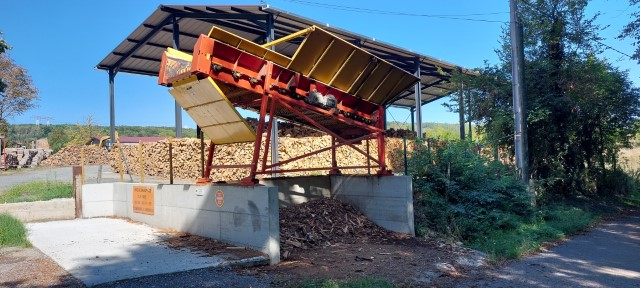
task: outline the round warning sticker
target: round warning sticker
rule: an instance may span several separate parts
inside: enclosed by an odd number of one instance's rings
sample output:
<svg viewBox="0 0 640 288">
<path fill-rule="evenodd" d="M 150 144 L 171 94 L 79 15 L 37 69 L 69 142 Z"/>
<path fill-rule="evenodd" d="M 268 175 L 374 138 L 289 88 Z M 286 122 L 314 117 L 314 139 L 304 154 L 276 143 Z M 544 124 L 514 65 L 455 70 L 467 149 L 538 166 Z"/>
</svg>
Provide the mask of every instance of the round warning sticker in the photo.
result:
<svg viewBox="0 0 640 288">
<path fill-rule="evenodd" d="M 222 207 L 224 204 L 224 194 L 222 190 L 217 190 L 215 194 L 215 202 L 218 207 Z"/>
</svg>

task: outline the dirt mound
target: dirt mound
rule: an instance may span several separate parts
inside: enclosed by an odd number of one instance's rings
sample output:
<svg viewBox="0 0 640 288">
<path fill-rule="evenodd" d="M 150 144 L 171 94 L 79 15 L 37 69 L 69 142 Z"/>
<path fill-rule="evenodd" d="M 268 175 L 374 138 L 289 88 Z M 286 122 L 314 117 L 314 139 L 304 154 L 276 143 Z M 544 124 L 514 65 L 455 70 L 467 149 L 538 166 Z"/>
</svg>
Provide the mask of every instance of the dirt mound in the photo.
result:
<svg viewBox="0 0 640 288">
<path fill-rule="evenodd" d="M 394 237 L 394 233 L 383 229 L 372 222 L 352 206 L 334 199 L 324 198 L 289 207 L 280 209 L 280 236 L 281 248 L 285 250 L 324 247 L 339 243 L 349 244 L 358 243 L 379 243 Z"/>
<path fill-rule="evenodd" d="M 81 163 L 82 151 L 84 148 L 85 158 L 85 165 L 94 165 L 109 164 L 109 156 L 107 151 L 103 148 L 96 146 L 75 145 L 71 145 L 63 148 L 45 160 L 41 162 L 41 166 L 65 166 L 80 165 Z"/>
</svg>

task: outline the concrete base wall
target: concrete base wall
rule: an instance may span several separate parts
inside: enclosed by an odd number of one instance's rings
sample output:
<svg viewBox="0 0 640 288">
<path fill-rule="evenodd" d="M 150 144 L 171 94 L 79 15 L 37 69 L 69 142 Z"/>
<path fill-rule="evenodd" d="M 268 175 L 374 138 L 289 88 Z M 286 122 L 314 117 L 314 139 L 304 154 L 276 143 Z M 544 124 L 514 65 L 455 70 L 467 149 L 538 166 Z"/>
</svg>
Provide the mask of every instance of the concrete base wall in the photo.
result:
<svg viewBox="0 0 640 288">
<path fill-rule="evenodd" d="M 349 203 L 357 208 L 366 216 L 376 224 L 391 231 L 415 235 L 414 222 L 412 184 L 411 177 L 407 176 L 392 176 L 394 177 L 334 175 L 336 176 L 309 176 L 273 178 L 261 180 L 261 184 L 278 187 L 279 195 L 279 202 L 281 207 L 286 207 L 325 197 L 331 197 Z"/>
<path fill-rule="evenodd" d="M 247 187 L 219 185 L 211 186 L 149 184 L 118 183 L 107 184 L 83 185 L 83 217 L 88 218 L 92 217 L 119 216 L 146 223 L 154 227 L 171 229 L 220 240 L 235 245 L 244 246 L 261 251 L 269 256 L 272 264 L 278 263 L 280 258 L 279 243 L 279 220 L 277 191 L 275 187 L 258 186 L 254 187 Z M 137 213 L 133 211 L 133 186 L 145 186 L 154 188 L 154 211 L 153 215 Z M 222 191 L 224 195 L 224 204 L 220 207 L 216 204 L 215 195 L 218 190 Z"/>
<path fill-rule="evenodd" d="M 55 200 L 30 202 L 0 204 L 0 214 L 8 214 L 23 222 L 36 222 L 43 221 L 64 220 L 75 219 L 75 203 L 73 199 L 53 199 Z"/>
</svg>

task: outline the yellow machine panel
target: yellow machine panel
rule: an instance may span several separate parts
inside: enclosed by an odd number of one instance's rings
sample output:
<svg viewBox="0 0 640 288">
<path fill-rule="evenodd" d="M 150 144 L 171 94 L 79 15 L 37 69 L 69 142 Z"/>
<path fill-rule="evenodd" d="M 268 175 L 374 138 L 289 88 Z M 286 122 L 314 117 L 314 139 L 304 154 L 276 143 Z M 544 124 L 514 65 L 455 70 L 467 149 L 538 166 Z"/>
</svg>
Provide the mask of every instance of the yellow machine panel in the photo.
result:
<svg viewBox="0 0 640 288">
<path fill-rule="evenodd" d="M 229 32 L 213 26 L 209 33 L 209 37 L 217 40 L 243 51 L 248 52 L 254 55 L 284 67 L 288 66 L 291 60 L 287 57 L 283 55 L 261 46 L 251 41 L 245 39 L 241 37 Z"/>
<path fill-rule="evenodd" d="M 169 92 L 175 99 L 201 128 L 204 133 L 216 144 L 224 144 L 256 141 L 256 134 L 235 108 L 215 82 L 210 78 L 199 80 L 194 76 L 191 78 L 173 83 L 173 88 Z"/>
<path fill-rule="evenodd" d="M 382 104 L 390 98 L 395 96 L 420 80 L 413 75 L 391 64 L 321 28 L 315 26 L 308 30 L 307 35 L 292 58 L 288 68 L 346 92 L 377 104 Z"/>
</svg>

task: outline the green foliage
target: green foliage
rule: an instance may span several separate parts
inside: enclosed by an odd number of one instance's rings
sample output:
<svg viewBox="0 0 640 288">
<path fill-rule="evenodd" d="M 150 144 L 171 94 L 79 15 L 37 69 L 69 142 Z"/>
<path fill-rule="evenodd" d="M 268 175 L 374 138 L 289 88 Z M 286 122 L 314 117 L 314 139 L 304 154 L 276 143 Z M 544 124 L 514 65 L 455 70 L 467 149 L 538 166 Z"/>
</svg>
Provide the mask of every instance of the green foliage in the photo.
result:
<svg viewBox="0 0 640 288">
<path fill-rule="evenodd" d="M 483 251 L 489 255 L 489 260 L 494 262 L 509 259 L 517 259 L 535 252 L 546 242 L 555 241 L 577 233 L 587 228 L 598 221 L 600 218 L 591 213 L 575 207 L 559 205 L 544 208 L 538 213 L 539 217 L 530 222 L 521 222 L 516 226 L 510 229 L 493 229 L 488 233 L 482 237 L 477 238 L 470 242 L 469 246 L 478 250 Z"/>
<path fill-rule="evenodd" d="M 588 0 L 539 0 L 520 6 L 520 12 L 525 34 L 525 96 L 527 100 L 527 125 L 530 170 L 532 177 L 540 182 L 544 191 L 552 197 L 564 198 L 580 195 L 592 195 L 606 193 L 631 193 L 627 191 L 605 189 L 610 168 L 614 168 L 620 148 L 631 145 L 631 139 L 640 131 L 637 122 L 640 115 L 640 89 L 634 87 L 627 73 L 596 57 L 599 51 L 598 44 L 600 27 L 594 24 L 598 15 L 589 18 L 584 15 Z M 457 73 L 452 75 L 453 85 L 464 81 L 466 94 L 473 96 L 472 103 L 473 118 L 491 146 L 504 148 L 512 154 L 513 148 L 513 116 L 511 80 L 511 55 L 508 31 L 506 28 L 502 47 L 497 51 L 502 63 L 495 65 L 486 64 L 478 69 L 480 76 L 472 77 Z M 455 107 L 457 100 L 456 95 L 450 104 Z"/>
<path fill-rule="evenodd" d="M 69 136 L 70 141 L 66 145 L 84 145 L 90 141 L 91 137 L 95 136 L 98 130 L 95 126 L 95 122 L 92 115 L 87 116 L 83 116 L 83 120 L 82 123 L 76 123 L 75 129 L 71 130 Z"/>
<path fill-rule="evenodd" d="M 446 140 L 454 140 L 460 138 L 459 124 L 444 123 L 426 122 L 422 124 L 423 131 L 426 135 L 426 138 L 434 138 Z M 400 129 L 411 130 L 412 128 L 410 123 L 388 122 L 386 127 L 389 129 Z"/>
<path fill-rule="evenodd" d="M 392 288 L 396 286 L 388 280 L 382 278 L 362 277 L 360 278 L 343 280 L 323 279 L 319 279 L 307 280 L 300 283 L 295 283 L 289 287 L 312 288 Z"/>
<path fill-rule="evenodd" d="M 25 227 L 23 223 L 16 219 L 6 214 L 0 214 L 0 247 L 8 246 L 21 247 L 26 247 L 31 246 L 27 239 L 27 232 Z"/>
<path fill-rule="evenodd" d="M 478 154 L 474 144 L 466 141 L 454 141 L 430 151 L 421 143 L 409 156 L 409 172 L 413 177 L 415 218 L 418 235 L 425 235 L 430 231 L 456 239 L 469 240 L 479 237 L 493 228 L 512 228 L 524 219 L 530 219 L 534 213 L 530 203 L 531 199 L 527 195 L 523 186 L 514 177 L 509 167 Z"/>
<path fill-rule="evenodd" d="M 51 130 L 47 137 L 50 145 L 50 147 L 53 151 L 55 153 L 59 151 L 62 148 L 68 143 L 70 142 L 70 139 L 63 126 L 54 126 Z"/>
<path fill-rule="evenodd" d="M 14 203 L 23 202 L 44 201 L 61 198 L 72 198 L 72 186 L 73 185 L 59 182 L 43 181 L 35 181 L 16 185 L 10 188 L 0 195 L 0 203 Z"/>
<path fill-rule="evenodd" d="M 631 38 L 633 42 L 631 43 L 636 47 L 631 59 L 636 59 L 640 65 L 640 11 L 636 11 L 631 14 L 634 19 L 629 23 L 625 26 L 618 37 L 618 39 Z M 629 0 L 630 6 L 635 6 L 640 4 L 640 0 Z"/>
</svg>

